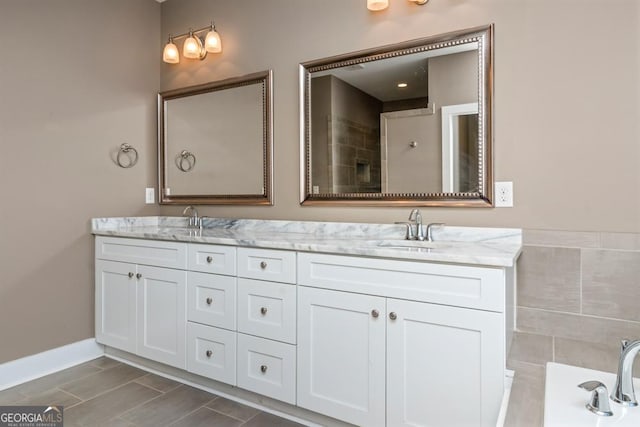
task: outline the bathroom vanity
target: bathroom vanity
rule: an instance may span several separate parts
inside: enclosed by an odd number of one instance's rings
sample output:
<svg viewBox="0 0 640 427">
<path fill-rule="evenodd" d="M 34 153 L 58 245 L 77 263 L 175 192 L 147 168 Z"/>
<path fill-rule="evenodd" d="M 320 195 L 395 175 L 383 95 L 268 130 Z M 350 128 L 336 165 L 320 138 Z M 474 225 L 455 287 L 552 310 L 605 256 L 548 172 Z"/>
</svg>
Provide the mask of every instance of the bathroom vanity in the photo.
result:
<svg viewBox="0 0 640 427">
<path fill-rule="evenodd" d="M 208 219 L 202 230 L 185 228 L 185 218 L 148 218 L 93 219 L 95 236 L 96 340 L 104 345 L 222 383 L 268 397 L 348 423 L 367 426 L 464 425 L 495 426 L 505 391 L 505 362 L 514 324 L 515 263 L 521 247 L 521 230 L 444 227 L 434 234 L 434 242 L 402 241 L 403 226 Z"/>
</svg>

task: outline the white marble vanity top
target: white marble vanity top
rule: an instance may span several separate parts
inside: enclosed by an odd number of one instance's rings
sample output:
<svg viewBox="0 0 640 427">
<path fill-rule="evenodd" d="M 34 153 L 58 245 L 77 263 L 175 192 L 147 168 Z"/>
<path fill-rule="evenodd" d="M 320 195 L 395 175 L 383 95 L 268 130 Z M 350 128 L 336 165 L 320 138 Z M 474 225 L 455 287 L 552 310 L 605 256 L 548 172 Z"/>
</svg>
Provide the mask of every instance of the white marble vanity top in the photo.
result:
<svg viewBox="0 0 640 427">
<path fill-rule="evenodd" d="M 406 226 L 390 224 L 345 223 L 205 218 L 203 230 L 187 228 L 187 218 L 181 217 L 123 217 L 119 218 L 92 218 L 92 233 L 96 235 L 186 242 L 216 244 L 364 256 L 504 267 L 512 267 L 520 253 L 522 244 L 522 233 L 520 229 L 480 228 L 449 226 L 434 228 L 433 236 L 434 242 L 404 241 Z"/>
</svg>

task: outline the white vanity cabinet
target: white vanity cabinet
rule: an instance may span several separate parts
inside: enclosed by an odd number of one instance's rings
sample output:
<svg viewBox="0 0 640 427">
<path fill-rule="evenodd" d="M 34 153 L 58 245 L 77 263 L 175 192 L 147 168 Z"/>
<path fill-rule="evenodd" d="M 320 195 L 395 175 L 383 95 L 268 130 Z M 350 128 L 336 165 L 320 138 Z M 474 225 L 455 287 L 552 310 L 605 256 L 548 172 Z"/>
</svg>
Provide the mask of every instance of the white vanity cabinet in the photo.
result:
<svg viewBox="0 0 640 427">
<path fill-rule="evenodd" d="M 96 237 L 95 293 L 96 303 L 96 340 L 100 343 L 134 353 L 153 360 L 184 369 L 186 360 L 185 333 L 186 307 L 186 262 L 185 245 L 169 242 L 116 238 Z"/>
<path fill-rule="evenodd" d="M 503 269 L 498 269 L 317 254 L 300 253 L 298 257 L 299 285 L 298 316 L 298 405 L 302 407 L 358 425 L 377 426 L 439 426 L 444 425 L 495 426 L 503 396 L 505 373 L 505 275 Z M 484 300 L 487 294 L 499 298 L 497 302 Z"/>
</svg>

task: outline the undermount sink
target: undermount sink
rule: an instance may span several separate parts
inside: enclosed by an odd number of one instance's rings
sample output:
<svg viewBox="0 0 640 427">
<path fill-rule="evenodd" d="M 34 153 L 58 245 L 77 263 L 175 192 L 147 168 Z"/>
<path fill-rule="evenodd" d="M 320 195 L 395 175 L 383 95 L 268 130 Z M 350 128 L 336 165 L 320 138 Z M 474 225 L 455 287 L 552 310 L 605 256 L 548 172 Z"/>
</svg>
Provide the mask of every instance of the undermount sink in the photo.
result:
<svg viewBox="0 0 640 427">
<path fill-rule="evenodd" d="M 434 249 L 441 248 L 446 245 L 440 242 L 399 239 L 397 240 L 386 240 L 378 242 L 377 246 L 385 248 L 404 249 Z"/>
</svg>

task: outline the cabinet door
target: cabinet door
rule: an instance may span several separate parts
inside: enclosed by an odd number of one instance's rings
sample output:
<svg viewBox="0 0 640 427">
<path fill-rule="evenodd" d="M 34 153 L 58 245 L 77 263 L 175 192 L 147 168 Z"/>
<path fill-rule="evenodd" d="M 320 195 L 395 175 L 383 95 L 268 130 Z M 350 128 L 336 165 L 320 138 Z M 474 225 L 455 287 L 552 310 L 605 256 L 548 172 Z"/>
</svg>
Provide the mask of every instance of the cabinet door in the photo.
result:
<svg viewBox="0 0 640 427">
<path fill-rule="evenodd" d="M 186 271 L 154 267 L 138 266 L 138 312 L 137 319 L 138 333 L 137 354 L 153 360 L 184 369 L 186 368 Z"/>
<path fill-rule="evenodd" d="M 357 425 L 372 427 L 385 425 L 385 298 L 303 287 L 298 288 L 298 406 L 306 408 Z"/>
<path fill-rule="evenodd" d="M 96 339 L 99 343 L 130 352 L 136 352 L 136 266 L 132 264 L 101 260 L 96 260 L 95 265 L 95 327 Z"/>
<path fill-rule="evenodd" d="M 503 393 L 504 381 L 504 346 L 501 333 L 504 323 L 502 314 L 447 306 L 388 299 L 387 308 L 389 315 L 387 330 L 387 426 L 495 426 Z"/>
</svg>

